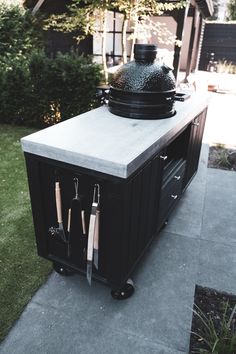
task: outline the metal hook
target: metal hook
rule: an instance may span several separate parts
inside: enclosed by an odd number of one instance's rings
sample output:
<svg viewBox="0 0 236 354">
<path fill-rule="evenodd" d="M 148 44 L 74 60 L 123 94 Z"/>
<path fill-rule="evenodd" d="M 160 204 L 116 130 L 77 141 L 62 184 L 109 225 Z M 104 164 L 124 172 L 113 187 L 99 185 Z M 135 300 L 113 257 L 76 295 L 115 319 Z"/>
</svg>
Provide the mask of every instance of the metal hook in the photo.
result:
<svg viewBox="0 0 236 354">
<path fill-rule="evenodd" d="M 79 186 L 79 182 L 78 178 L 74 178 L 75 190 L 75 198 L 78 199 L 78 194 Z"/>
</svg>

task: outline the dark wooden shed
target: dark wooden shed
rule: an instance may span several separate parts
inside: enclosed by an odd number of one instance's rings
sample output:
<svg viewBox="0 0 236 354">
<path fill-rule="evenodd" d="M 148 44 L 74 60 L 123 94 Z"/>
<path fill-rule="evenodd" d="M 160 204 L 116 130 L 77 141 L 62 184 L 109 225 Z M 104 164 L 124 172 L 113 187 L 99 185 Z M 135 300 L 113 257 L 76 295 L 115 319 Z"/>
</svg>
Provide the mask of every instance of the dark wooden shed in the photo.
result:
<svg viewBox="0 0 236 354">
<path fill-rule="evenodd" d="M 199 67 L 200 70 L 206 70 L 210 58 L 210 54 L 214 52 L 214 57 L 216 61 L 222 61 L 226 60 L 228 63 L 232 62 L 236 65 L 236 23 L 206 23 L 205 28 L 203 41 L 200 60 Z"/>
</svg>

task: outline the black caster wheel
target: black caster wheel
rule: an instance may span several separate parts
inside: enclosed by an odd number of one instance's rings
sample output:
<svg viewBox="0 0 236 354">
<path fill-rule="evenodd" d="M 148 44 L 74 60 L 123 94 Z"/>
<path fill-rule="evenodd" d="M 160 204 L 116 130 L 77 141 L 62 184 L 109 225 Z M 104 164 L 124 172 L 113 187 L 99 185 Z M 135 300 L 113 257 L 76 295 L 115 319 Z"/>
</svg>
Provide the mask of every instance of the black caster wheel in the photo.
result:
<svg viewBox="0 0 236 354">
<path fill-rule="evenodd" d="M 114 299 L 119 300 L 123 300 L 128 298 L 132 296 L 134 292 L 134 285 L 132 280 L 130 279 L 128 279 L 126 284 L 124 285 L 122 289 L 118 290 L 113 290 L 111 291 L 111 295 Z"/>
<path fill-rule="evenodd" d="M 69 276 L 74 274 L 75 273 L 71 270 L 65 267 L 64 265 L 56 263 L 53 263 L 53 267 L 56 272 L 61 275 L 65 276 Z"/>
</svg>

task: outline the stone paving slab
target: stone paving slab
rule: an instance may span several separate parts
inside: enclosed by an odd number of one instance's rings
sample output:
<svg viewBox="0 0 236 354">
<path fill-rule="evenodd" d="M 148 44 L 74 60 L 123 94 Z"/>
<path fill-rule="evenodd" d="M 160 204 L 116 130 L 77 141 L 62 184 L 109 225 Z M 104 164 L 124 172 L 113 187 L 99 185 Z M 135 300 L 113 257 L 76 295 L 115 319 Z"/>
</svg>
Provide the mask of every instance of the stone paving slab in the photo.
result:
<svg viewBox="0 0 236 354">
<path fill-rule="evenodd" d="M 93 320 L 93 327 L 86 322 L 79 319 L 76 321 L 71 321 L 70 315 L 61 311 L 51 308 L 46 309 L 40 305 L 33 302 L 28 306 L 21 319 L 21 331 L 13 331 L 14 335 L 14 341 L 3 345 L 1 349 L 1 354 L 20 354 L 24 353 L 31 354 L 39 353 L 46 354 L 59 354 L 74 353 L 78 354 L 83 353 L 89 354 L 100 353 L 109 354 L 114 353 L 125 354 L 129 353 L 146 354 L 152 353 L 169 354 L 182 354 L 182 352 L 169 348 L 158 342 L 150 342 L 149 338 L 128 332 L 124 329 L 114 331 L 113 329 L 109 328 L 105 322 Z M 31 320 L 31 325 L 28 324 Z"/>
<path fill-rule="evenodd" d="M 236 145 L 235 133 L 236 129 L 236 124 L 234 102 L 235 102 L 236 94 L 226 94 L 210 93 L 211 100 L 209 105 L 206 124 L 203 139 L 204 142 L 211 143 L 219 143 L 229 145 Z M 235 89 L 236 91 L 236 84 Z"/>
<path fill-rule="evenodd" d="M 199 267 L 197 279 L 197 284 L 203 286 L 213 288 L 219 291 L 223 291 L 231 293 L 236 294 L 236 245 L 227 245 L 217 242 L 201 240 L 200 243 L 200 248 Z"/>
<path fill-rule="evenodd" d="M 172 354 L 187 353 L 188 349 L 189 333 L 191 326 L 191 309 L 197 271 L 197 261 L 199 241 L 181 236 L 162 232 L 147 253 L 134 275 L 134 280 L 136 284 L 136 291 L 133 297 L 125 301 L 115 301 L 111 298 L 109 289 L 102 284 L 94 282 L 91 289 L 87 284 L 86 279 L 78 275 L 71 277 L 64 278 L 57 274 L 53 273 L 49 280 L 36 294 L 0 349 L 1 354 L 11 353 L 14 347 L 16 354 L 25 352 L 38 354 L 53 353 L 62 354 L 67 352 L 72 354 L 81 352 L 90 353 L 112 353 L 155 353 Z"/>
<path fill-rule="evenodd" d="M 208 169 L 207 181 L 207 185 L 203 218 L 203 226 L 201 234 L 202 239 L 213 241 L 236 246 L 236 172 L 219 170 L 217 169 Z"/>
</svg>

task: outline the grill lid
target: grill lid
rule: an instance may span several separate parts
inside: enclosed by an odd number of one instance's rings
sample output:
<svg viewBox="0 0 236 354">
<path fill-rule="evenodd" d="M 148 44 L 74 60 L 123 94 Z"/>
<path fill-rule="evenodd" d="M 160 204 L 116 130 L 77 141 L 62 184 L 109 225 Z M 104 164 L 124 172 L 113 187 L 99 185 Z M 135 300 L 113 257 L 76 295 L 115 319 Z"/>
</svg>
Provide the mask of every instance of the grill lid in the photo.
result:
<svg viewBox="0 0 236 354">
<path fill-rule="evenodd" d="M 136 44 L 134 48 L 134 54 L 135 60 L 122 66 L 114 75 L 110 88 L 109 103 L 109 110 L 114 114 L 130 118 L 143 119 L 158 119 L 172 117 L 175 113 L 174 106 L 175 84 L 175 78 L 170 68 L 165 65 L 160 65 L 155 61 L 157 52 L 157 48 L 155 45 L 145 44 Z"/>
</svg>

